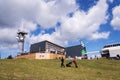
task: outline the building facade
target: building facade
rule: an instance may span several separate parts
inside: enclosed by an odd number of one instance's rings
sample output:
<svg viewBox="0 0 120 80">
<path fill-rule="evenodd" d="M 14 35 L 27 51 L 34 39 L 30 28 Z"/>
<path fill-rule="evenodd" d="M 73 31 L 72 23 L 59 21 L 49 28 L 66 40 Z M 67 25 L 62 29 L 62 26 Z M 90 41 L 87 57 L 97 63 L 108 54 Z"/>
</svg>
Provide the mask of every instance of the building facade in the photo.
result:
<svg viewBox="0 0 120 80">
<path fill-rule="evenodd" d="M 21 58 L 36 59 L 61 59 L 62 57 L 65 58 L 65 51 L 64 47 L 58 45 L 48 41 L 41 41 L 43 42 L 36 43 L 31 45 L 30 49 L 30 53 L 28 54 L 17 56 L 17 58 Z"/>
<path fill-rule="evenodd" d="M 103 58 L 104 56 L 108 58 L 111 57 L 115 57 L 120 56 L 120 43 L 116 44 L 111 44 L 105 45 L 101 51 L 102 53 Z"/>
<path fill-rule="evenodd" d="M 85 56 L 86 48 L 81 45 L 75 45 L 77 46 L 66 47 L 65 49 L 66 53 L 66 57 L 69 58 L 74 58 L 76 56 L 77 57 L 81 57 L 81 59 L 84 54 Z M 84 53 L 83 54 L 83 52 L 84 52 Z"/>
</svg>

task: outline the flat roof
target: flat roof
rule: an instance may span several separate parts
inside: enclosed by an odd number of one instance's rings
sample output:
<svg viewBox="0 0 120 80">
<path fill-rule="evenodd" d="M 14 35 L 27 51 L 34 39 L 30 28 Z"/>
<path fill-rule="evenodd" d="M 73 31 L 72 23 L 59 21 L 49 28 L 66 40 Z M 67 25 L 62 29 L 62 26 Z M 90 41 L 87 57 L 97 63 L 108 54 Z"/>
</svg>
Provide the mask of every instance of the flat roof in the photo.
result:
<svg viewBox="0 0 120 80">
<path fill-rule="evenodd" d="M 120 46 L 120 43 L 116 43 L 112 44 L 108 44 L 103 47 L 104 48 L 112 47 L 119 46 Z"/>
<path fill-rule="evenodd" d="M 54 43 L 47 40 L 43 40 L 45 41 L 38 42 L 33 44 L 43 43 L 41 42 L 47 42 L 60 47 L 63 48 L 65 48 L 59 45 Z M 33 45 L 32 43 L 31 45 Z"/>
</svg>

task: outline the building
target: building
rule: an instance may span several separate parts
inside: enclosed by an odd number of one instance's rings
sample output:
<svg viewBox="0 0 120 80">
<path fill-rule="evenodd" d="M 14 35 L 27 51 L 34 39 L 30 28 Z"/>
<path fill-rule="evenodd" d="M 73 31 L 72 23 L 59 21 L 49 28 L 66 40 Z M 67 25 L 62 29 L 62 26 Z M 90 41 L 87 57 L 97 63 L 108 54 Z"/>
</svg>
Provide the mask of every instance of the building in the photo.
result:
<svg viewBox="0 0 120 80">
<path fill-rule="evenodd" d="M 116 44 L 111 44 L 105 45 L 101 51 L 102 53 L 102 57 L 104 57 L 104 56 L 108 58 L 110 57 L 114 58 L 118 56 L 120 56 L 120 43 Z"/>
<path fill-rule="evenodd" d="M 30 48 L 30 53 L 29 54 L 25 54 L 23 55 L 17 56 L 17 58 L 21 58 L 34 59 L 60 59 L 61 57 L 65 58 L 65 51 L 64 47 L 58 45 L 53 43 L 46 40 L 46 41 L 39 42 L 31 45 Z"/>
<path fill-rule="evenodd" d="M 92 52 L 87 52 L 88 59 L 96 59 L 101 58 L 101 52 L 99 51 L 90 51 Z"/>
<path fill-rule="evenodd" d="M 67 47 L 65 48 L 66 54 L 67 59 L 68 58 L 72 58 L 76 56 L 77 57 L 82 57 L 84 50 L 86 51 L 85 47 L 84 47 L 81 45 L 77 45 L 75 46 Z"/>
</svg>

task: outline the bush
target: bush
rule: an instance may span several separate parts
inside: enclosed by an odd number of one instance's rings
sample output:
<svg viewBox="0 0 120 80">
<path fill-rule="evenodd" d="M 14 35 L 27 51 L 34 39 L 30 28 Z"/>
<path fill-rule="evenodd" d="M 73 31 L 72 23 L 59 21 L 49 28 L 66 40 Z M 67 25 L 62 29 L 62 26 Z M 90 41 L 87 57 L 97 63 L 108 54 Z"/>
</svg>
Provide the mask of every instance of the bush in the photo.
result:
<svg viewBox="0 0 120 80">
<path fill-rule="evenodd" d="M 9 59 L 13 59 L 12 55 L 10 55 L 6 58 Z"/>
</svg>

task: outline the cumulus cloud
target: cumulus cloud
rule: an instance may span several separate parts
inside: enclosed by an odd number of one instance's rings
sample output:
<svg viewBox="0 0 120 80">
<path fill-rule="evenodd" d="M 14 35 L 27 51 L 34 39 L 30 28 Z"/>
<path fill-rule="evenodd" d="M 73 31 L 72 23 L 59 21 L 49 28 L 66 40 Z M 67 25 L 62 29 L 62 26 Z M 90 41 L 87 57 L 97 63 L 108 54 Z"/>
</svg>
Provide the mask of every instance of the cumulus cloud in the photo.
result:
<svg viewBox="0 0 120 80">
<path fill-rule="evenodd" d="M 64 46 L 68 44 L 68 40 L 65 39 L 61 36 L 63 35 L 59 33 L 61 32 L 54 32 L 51 34 L 47 34 L 49 33 L 43 34 L 42 33 L 37 36 L 32 35 L 30 38 L 30 44 L 34 44 L 33 43 L 41 41 L 46 40 L 53 42 L 62 46 Z"/>
<path fill-rule="evenodd" d="M 108 16 L 106 15 L 108 7 L 108 3 L 107 5 L 106 0 L 100 0 L 97 4 L 88 10 L 88 12 L 83 12 L 85 11 L 79 10 L 75 11 L 72 17 L 68 17 L 68 16 L 62 18 L 61 22 L 61 26 L 57 28 L 56 28 L 55 32 L 54 32 L 51 34 L 41 34 L 38 36 L 36 37 L 38 37 L 38 41 L 41 40 L 45 39 L 49 39 L 51 41 L 55 41 L 61 44 L 61 41 L 63 45 L 67 45 L 68 41 L 73 41 L 77 39 L 83 38 L 92 39 L 90 40 L 97 39 L 106 39 L 108 38 L 110 33 L 108 32 L 103 32 L 99 33 L 98 30 L 100 29 L 100 25 L 103 24 L 105 24 Z"/>
<path fill-rule="evenodd" d="M 111 20 L 111 25 L 112 25 L 114 30 L 120 30 L 120 5 L 115 7 L 114 7 L 112 11 L 113 17 L 112 22 Z"/>
<path fill-rule="evenodd" d="M 1 45 L 2 47 L 5 46 L 5 47 L 9 44 L 11 45 L 16 43 L 17 42 L 15 38 L 16 36 L 17 30 L 19 29 L 27 31 L 29 34 L 27 37 L 27 42 L 31 44 L 32 43 L 33 43 L 44 40 L 48 40 L 56 43 L 62 45 L 67 45 L 69 41 L 73 41 L 79 38 L 86 38 L 90 39 L 91 37 L 91 40 L 96 39 L 104 38 L 105 39 L 109 36 L 109 32 L 103 32 L 99 33 L 98 30 L 100 29 L 100 25 L 106 23 L 107 17 L 106 13 L 108 8 L 108 3 L 107 5 L 106 0 L 99 0 L 96 5 L 95 5 L 92 7 L 86 12 L 78 9 L 78 5 L 76 4 L 75 0 L 0 0 L 0 31 L 6 34 L 0 34 L 0 42 L 5 45 Z M 37 28 L 37 27 L 38 23 L 43 30 L 44 31 L 41 31 L 41 33 L 37 35 L 31 34 L 31 31 L 35 31 Z M 53 28 L 56 30 L 54 32 L 50 33 L 45 33 L 44 29 L 48 29 Z M 71 13 L 73 13 L 73 15 L 74 16 L 70 17 L 67 15 Z M 60 22 L 60 26 L 58 27 L 55 25 L 59 22 Z M 9 34 L 10 36 L 7 35 Z"/>
<path fill-rule="evenodd" d="M 30 33 L 32 31 L 36 30 L 37 26 L 37 24 L 41 25 L 42 28 L 47 29 L 48 29 L 55 26 L 57 22 L 61 20 L 61 18 L 67 15 L 68 13 L 73 12 L 77 9 L 77 4 L 76 6 L 75 0 L 68 0 L 70 1 L 64 0 L 32 0 L 0 0 L 0 31 L 6 34 L 2 35 L 4 34 L 0 34 L 0 42 L 4 44 L 5 45 L 1 45 L 2 47 L 6 47 L 8 44 L 13 45 L 11 44 L 15 44 L 16 40 L 16 38 L 15 40 L 16 34 L 18 29 L 24 30 Z M 29 34 L 27 39 L 31 38 Z M 8 35 L 9 33 L 9 37 Z"/>
<path fill-rule="evenodd" d="M 20 30 L 24 30 L 25 32 L 29 32 L 29 34 L 32 30 L 33 31 L 37 29 L 37 24 L 31 21 L 31 22 L 23 19 L 22 18 L 21 23 L 19 27 Z"/>
<path fill-rule="evenodd" d="M 0 28 L 0 33 L 1 31 L 0 38 L 0 42 L 1 46 L 0 44 L 0 49 L 7 49 L 8 48 L 9 49 L 14 47 L 15 49 L 16 45 L 16 40 L 15 39 L 17 30 L 13 28 Z"/>
<path fill-rule="evenodd" d="M 109 36 L 110 32 L 105 32 L 99 33 L 98 32 L 94 33 L 93 35 L 91 35 L 90 39 L 95 39 L 93 40 L 100 39 L 107 39 Z"/>
<path fill-rule="evenodd" d="M 61 1 L 57 0 L 47 1 L 47 2 L 43 0 L 10 0 L 12 1 L 6 0 L 1 0 L 0 3 L 0 25 L 3 26 L 15 26 L 19 24 L 22 18 L 23 18 L 29 21 L 34 21 L 41 25 L 44 28 L 49 28 L 55 25 L 58 20 L 60 20 L 61 17 L 66 15 L 71 12 L 75 11 L 77 7 L 76 8 L 75 0 L 68 0 L 70 1 L 63 0 L 59 0 Z"/>
</svg>

